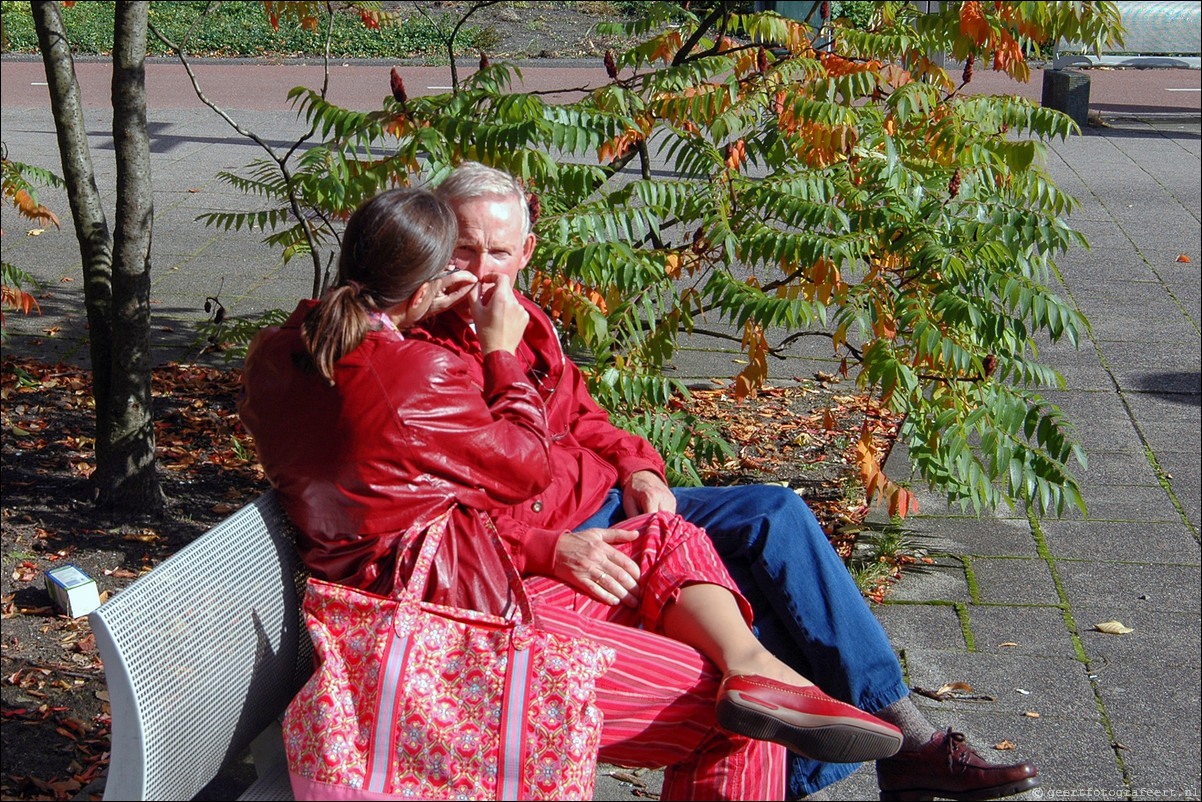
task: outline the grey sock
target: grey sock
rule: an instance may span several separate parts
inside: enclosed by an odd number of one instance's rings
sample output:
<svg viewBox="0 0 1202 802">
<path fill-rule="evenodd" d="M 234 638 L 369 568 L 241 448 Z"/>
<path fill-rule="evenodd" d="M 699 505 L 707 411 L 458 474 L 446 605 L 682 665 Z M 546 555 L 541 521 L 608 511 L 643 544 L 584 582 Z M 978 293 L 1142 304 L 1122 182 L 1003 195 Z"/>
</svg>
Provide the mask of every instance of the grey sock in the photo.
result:
<svg viewBox="0 0 1202 802">
<path fill-rule="evenodd" d="M 937 730 L 913 703 L 909 695 L 873 714 L 879 718 L 899 728 L 903 735 L 902 751 L 917 751 L 924 747 Z"/>
</svg>

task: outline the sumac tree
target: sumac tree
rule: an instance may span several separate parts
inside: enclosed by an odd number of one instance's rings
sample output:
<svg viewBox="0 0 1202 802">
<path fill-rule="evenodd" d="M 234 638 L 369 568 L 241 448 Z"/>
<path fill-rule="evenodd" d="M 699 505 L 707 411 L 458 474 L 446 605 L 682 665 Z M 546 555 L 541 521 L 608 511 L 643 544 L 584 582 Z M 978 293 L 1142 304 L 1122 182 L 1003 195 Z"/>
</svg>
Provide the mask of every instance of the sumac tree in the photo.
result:
<svg viewBox="0 0 1202 802">
<path fill-rule="evenodd" d="M 1069 464 L 1086 460 L 1057 409 L 1037 392 L 1063 380 L 1037 358 L 1040 342 L 1077 339 L 1087 322 L 1050 288 L 1057 255 L 1085 242 L 1065 221 L 1075 202 L 1056 187 L 1043 168 L 1046 141 L 1075 132 L 1070 118 L 1017 97 L 966 94 L 974 70 L 993 69 L 1026 79 L 1025 49 L 1056 36 L 1082 41 L 1115 39 L 1121 32 L 1114 3 L 968 1 L 924 13 L 904 2 L 873 2 L 869 22 L 853 29 L 836 19 L 814 50 L 814 30 L 771 13 L 737 13 L 734 4 L 715 1 L 698 13 L 658 2 L 620 32 L 640 38 L 637 45 L 605 58 L 611 81 L 570 103 L 549 103 L 543 94 L 515 91 L 518 67 L 486 61 L 447 95 L 408 97 L 401 70 L 394 70 L 390 95 L 379 110 L 340 109 L 312 90 L 297 88 L 290 94 L 324 141 L 300 155 L 295 187 L 311 212 L 299 219 L 284 206 L 210 219 L 218 225 L 264 224 L 297 252 L 317 241 L 336 247 L 339 221 L 364 198 L 392 185 L 438 181 L 462 160 L 479 160 L 522 177 L 538 202 L 538 246 L 525 289 L 560 319 L 574 344 L 591 352 L 588 369 L 592 390 L 621 421 L 678 455 L 708 456 L 689 421 L 665 410 L 676 386 L 660 373 L 681 336 L 716 318 L 734 327 L 748 365 L 733 381 L 739 396 L 751 396 L 769 376 L 770 358 L 783 341 L 807 332 L 828 337 L 846 372 L 906 417 L 900 431 L 917 474 L 953 502 L 978 510 L 1025 499 L 1042 514 L 1084 504 Z M 883 476 L 867 437 L 860 448 L 860 470 L 869 489 L 902 515 L 912 506 L 908 491 Z M 270 196 L 278 186 L 254 174 L 227 178 L 246 190 Z M 956 75 L 940 65 L 939 52 L 966 64 Z M 673 464 L 686 477 L 691 465 L 682 457 Z"/>
</svg>

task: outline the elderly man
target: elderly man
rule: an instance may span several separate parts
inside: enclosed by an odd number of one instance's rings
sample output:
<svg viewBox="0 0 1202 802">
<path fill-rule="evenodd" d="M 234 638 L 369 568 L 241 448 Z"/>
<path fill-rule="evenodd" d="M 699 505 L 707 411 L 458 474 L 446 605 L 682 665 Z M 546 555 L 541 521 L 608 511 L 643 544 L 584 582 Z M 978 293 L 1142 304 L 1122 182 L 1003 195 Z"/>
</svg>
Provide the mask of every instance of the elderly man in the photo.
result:
<svg viewBox="0 0 1202 802">
<path fill-rule="evenodd" d="M 640 579 L 612 544 L 624 536 L 616 524 L 641 512 L 670 511 L 705 529 L 754 611 L 757 635 L 768 649 L 830 694 L 897 726 L 905 738 L 901 752 L 876 764 L 882 799 L 947 797 L 985 799 L 1017 794 L 1038 784 L 1033 764 L 991 765 L 970 748 L 961 733 L 936 731 L 912 703 L 892 646 L 806 504 L 786 487 L 669 488 L 662 459 L 647 441 L 615 427 L 588 394 L 581 372 L 564 356 L 550 321 L 532 301 L 522 299 L 531 317 L 519 354 L 544 399 L 553 436 L 553 484 L 540 495 L 505 511 L 523 523 L 510 546 L 523 573 L 556 576 L 606 604 L 631 603 Z M 454 209 L 460 226 L 453 264 L 483 280 L 496 273 L 515 279 L 530 261 L 536 242 L 522 185 L 506 173 L 471 162 L 455 170 L 435 192 Z M 468 315 L 452 309 L 421 325 L 425 336 L 480 362 L 480 351 Z M 792 755 L 787 788 L 792 795 L 805 796 L 853 772 L 855 764 L 823 764 Z"/>
</svg>

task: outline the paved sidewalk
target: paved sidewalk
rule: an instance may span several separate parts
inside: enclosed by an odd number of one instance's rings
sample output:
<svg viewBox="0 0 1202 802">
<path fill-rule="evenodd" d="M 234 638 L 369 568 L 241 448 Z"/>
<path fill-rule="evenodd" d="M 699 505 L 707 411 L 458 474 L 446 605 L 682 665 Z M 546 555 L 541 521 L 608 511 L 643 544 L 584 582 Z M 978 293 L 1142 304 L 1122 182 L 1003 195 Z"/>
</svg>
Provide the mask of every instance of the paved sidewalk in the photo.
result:
<svg viewBox="0 0 1202 802">
<path fill-rule="evenodd" d="M 1094 328 L 1078 349 L 1058 344 L 1041 352 L 1066 378 L 1068 389 L 1048 393 L 1074 422 L 1091 459 L 1082 480 L 1090 515 L 1035 521 L 1007 510 L 978 519 L 949 510 L 937 497 L 920 493 L 921 515 L 908 520 L 912 538 L 936 557 L 934 565 L 908 575 L 877 613 L 902 658 L 910 685 L 929 689 L 961 681 L 992 701 L 938 701 L 915 697 L 937 725 L 961 728 L 991 761 L 1034 759 L 1044 785 L 1026 798 L 1093 799 L 1199 798 L 1202 737 L 1199 532 L 1202 528 L 1200 272 L 1200 127 L 1196 104 L 1166 108 L 1163 94 L 1132 99 L 1101 96 L 1101 73 L 1093 90 L 1109 124 L 1052 147 L 1048 166 L 1058 185 L 1082 203 L 1070 220 L 1094 246 L 1060 258 L 1061 292 L 1088 316 Z M 311 290 L 312 276 L 300 259 L 286 266 L 253 235 L 215 231 L 193 221 L 202 212 L 247 208 L 247 200 L 215 179 L 217 170 L 237 170 L 261 153 L 208 110 L 151 102 L 156 206 L 153 287 L 156 347 L 162 361 L 194 358 L 191 328 L 205 317 L 205 299 L 218 298 L 231 315 L 248 316 L 271 308 L 290 308 Z M 46 288 L 41 317 L 6 316 L 11 338 L 5 351 L 87 364 L 79 257 L 64 198 L 50 191 L 42 198 L 64 218 L 64 230 L 24 237 L 29 225 L 4 211 L 4 258 L 35 274 Z M 10 101 L 10 62 L 4 60 L 3 137 L 12 158 L 60 171 L 53 127 L 46 107 Z M 698 339 L 676 360 L 679 376 L 698 380 L 730 375 L 733 352 Z M 100 104 L 86 111 L 101 192 L 112 198 L 111 113 Z M 291 115 L 269 110 L 236 112 L 237 119 L 281 144 L 301 130 Z M 875 779 L 870 765 L 827 791 L 832 799 L 875 799 Z M 798 346 L 781 376 L 805 375 L 829 364 Z M 602 774 L 598 799 L 632 799 L 633 785 Z M 1094 631 L 1094 625 L 1115 618 L 1135 630 L 1121 637 Z M 896 448 L 885 469 L 896 478 L 908 473 L 904 449 Z M 658 774 L 646 771 L 641 778 L 656 789 Z M 994 751 L 1003 739 L 1015 744 L 1014 751 Z"/>
</svg>

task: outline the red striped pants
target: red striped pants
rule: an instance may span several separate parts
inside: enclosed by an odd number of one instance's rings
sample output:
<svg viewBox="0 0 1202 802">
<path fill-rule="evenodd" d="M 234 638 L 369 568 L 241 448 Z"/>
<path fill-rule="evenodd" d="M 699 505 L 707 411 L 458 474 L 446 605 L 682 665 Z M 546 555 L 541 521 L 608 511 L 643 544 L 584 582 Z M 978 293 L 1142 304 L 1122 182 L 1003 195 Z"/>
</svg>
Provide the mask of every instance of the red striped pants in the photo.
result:
<svg viewBox="0 0 1202 802">
<path fill-rule="evenodd" d="M 715 700 L 722 676 L 713 663 L 692 647 L 662 636 L 662 611 L 685 584 L 710 583 L 726 587 L 735 595 L 750 626 L 751 611 L 703 531 L 676 516 L 661 514 L 640 517 L 619 526 L 640 530 L 640 537 L 629 543 L 613 544 L 639 564 L 642 599 L 639 609 L 601 603 L 558 580 L 540 576 L 525 579 L 535 610 L 547 630 L 586 637 L 614 649 L 617 657 L 611 669 L 596 682 L 597 704 L 604 716 L 600 760 L 624 766 L 666 768 L 662 796 L 665 800 L 783 800 L 786 751 L 781 746 L 727 733 L 715 723 Z"/>
</svg>

